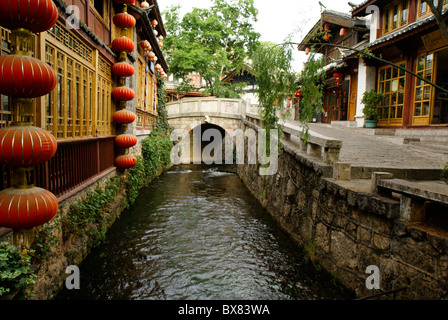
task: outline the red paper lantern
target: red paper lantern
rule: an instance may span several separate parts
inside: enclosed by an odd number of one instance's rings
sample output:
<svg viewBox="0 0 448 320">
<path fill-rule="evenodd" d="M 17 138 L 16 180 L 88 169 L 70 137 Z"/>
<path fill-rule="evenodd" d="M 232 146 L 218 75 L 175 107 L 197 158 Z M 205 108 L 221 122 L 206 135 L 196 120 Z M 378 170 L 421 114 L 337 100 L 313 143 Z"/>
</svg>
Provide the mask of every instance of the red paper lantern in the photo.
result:
<svg viewBox="0 0 448 320">
<path fill-rule="evenodd" d="M 115 52 L 124 52 L 131 53 L 134 51 L 135 47 L 134 42 L 130 39 L 124 36 L 118 38 L 113 40 L 112 45 L 112 50 Z"/>
<path fill-rule="evenodd" d="M 57 76 L 53 69 L 47 64 L 40 60 L 28 56 L 10 55 L 0 56 L 0 94 L 6 95 L 11 97 L 32 98 L 40 97 L 49 93 L 53 90 L 57 82 Z"/>
<path fill-rule="evenodd" d="M 308 55 L 309 55 L 310 51 L 310 49 L 308 46 L 305 50 L 305 54 Z"/>
<path fill-rule="evenodd" d="M 153 59 L 155 57 L 155 53 L 151 51 L 151 53 L 150 51 L 147 55 L 149 59 Z"/>
<path fill-rule="evenodd" d="M 125 86 L 121 86 L 114 89 L 111 94 L 114 99 L 120 101 L 129 101 L 134 99 L 135 97 L 135 92 L 131 89 Z"/>
<path fill-rule="evenodd" d="M 340 32 L 340 36 L 342 37 L 345 36 L 346 32 L 346 29 L 345 28 L 341 28 Z"/>
<path fill-rule="evenodd" d="M 324 38 L 325 41 L 329 41 L 330 36 L 329 33 L 325 33 Z"/>
<path fill-rule="evenodd" d="M 158 35 L 158 40 L 161 41 L 165 40 L 164 39 L 164 38 L 161 34 L 159 37 Z"/>
<path fill-rule="evenodd" d="M 115 145 L 121 148 L 130 148 L 136 145 L 138 141 L 136 136 L 129 134 L 124 134 L 120 135 L 115 138 Z"/>
<path fill-rule="evenodd" d="M 136 118 L 136 115 L 132 112 L 128 110 L 124 109 L 125 110 L 121 110 L 114 113 L 113 118 L 114 122 L 118 124 L 129 124 L 134 122 Z"/>
<path fill-rule="evenodd" d="M 336 81 L 338 87 L 340 83 L 341 82 L 344 75 L 341 73 L 335 73 L 334 72 L 333 77 L 336 78 Z"/>
<path fill-rule="evenodd" d="M 116 166 L 123 169 L 128 169 L 134 167 L 137 163 L 137 159 L 135 156 L 131 155 L 123 155 L 116 158 L 115 161 Z"/>
<path fill-rule="evenodd" d="M 18 229 L 29 229 L 43 224 L 51 220 L 56 214 L 58 210 L 58 202 L 56 197 L 50 192 L 41 188 L 33 187 L 35 188 L 23 189 L 10 188 L 0 192 L 0 225 L 7 228 Z"/>
<path fill-rule="evenodd" d="M 135 70 L 133 66 L 125 62 L 120 62 L 115 64 L 114 64 L 112 68 L 112 71 L 115 76 L 122 77 L 130 77 L 135 74 Z"/>
<path fill-rule="evenodd" d="M 145 1 L 141 2 L 140 6 L 141 8 L 146 9 L 150 7 L 149 3 Z"/>
<path fill-rule="evenodd" d="M 162 48 L 163 48 L 163 43 L 161 42 L 159 42 L 159 47 Z"/>
<path fill-rule="evenodd" d="M 0 129 L 0 164 L 11 166 L 33 167 L 34 166 L 45 162 L 52 158 L 56 152 L 57 148 L 57 142 L 53 135 L 49 132 L 43 129 L 31 126 L 11 126 Z"/>
<path fill-rule="evenodd" d="M 126 12 L 122 13 L 120 13 L 116 14 L 113 18 L 113 23 L 119 28 L 125 29 L 129 29 L 134 28 L 134 27 L 136 24 L 136 19 L 131 15 Z"/>
<path fill-rule="evenodd" d="M 324 26 L 324 30 L 327 31 L 329 30 L 329 24 L 325 24 Z"/>
<path fill-rule="evenodd" d="M 158 21 L 154 19 L 154 20 L 151 21 L 152 26 L 155 27 L 158 25 Z"/>
<path fill-rule="evenodd" d="M 52 28 L 55 24 L 58 18 L 58 11 L 56 6 L 52 0 L 2 0 L 0 3 L 0 25 L 8 29 L 12 30 L 20 28 L 24 28 L 29 30 L 34 33 L 38 33 L 46 31 Z"/>
<path fill-rule="evenodd" d="M 152 49 L 150 44 L 149 41 L 145 40 L 141 42 L 140 45 L 143 49 L 150 50 Z"/>
</svg>

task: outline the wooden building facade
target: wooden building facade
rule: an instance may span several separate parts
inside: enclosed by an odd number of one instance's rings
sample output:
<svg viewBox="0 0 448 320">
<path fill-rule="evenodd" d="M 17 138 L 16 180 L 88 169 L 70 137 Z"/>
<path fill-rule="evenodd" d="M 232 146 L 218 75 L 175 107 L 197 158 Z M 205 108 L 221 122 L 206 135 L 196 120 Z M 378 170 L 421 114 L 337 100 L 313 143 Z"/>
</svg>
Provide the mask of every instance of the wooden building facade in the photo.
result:
<svg viewBox="0 0 448 320">
<path fill-rule="evenodd" d="M 394 1 L 367 1 L 354 8 L 352 13 L 353 17 L 364 17 L 370 13 L 366 9 L 373 4 L 379 8 L 376 29 L 373 40 L 369 43 L 368 47 L 375 55 L 411 71 L 419 75 L 444 89 L 448 89 L 448 43 L 443 36 L 433 14 L 427 4 L 419 0 L 398 0 Z M 378 126 L 396 128 L 441 128 L 448 127 L 448 94 L 411 74 L 385 63 L 379 63 L 372 60 L 368 63 L 375 68 L 375 89 L 385 94 L 385 98 L 378 109 L 380 119 Z M 448 9 L 448 1 L 444 0 L 444 18 Z"/>
<path fill-rule="evenodd" d="M 114 113 L 117 109 L 117 104 L 111 96 L 113 89 L 118 86 L 117 79 L 112 72 L 112 66 L 119 61 L 119 57 L 111 49 L 112 40 L 121 35 L 121 29 L 116 28 L 112 21 L 118 9 L 117 4 L 112 0 L 53 0 L 58 9 L 59 17 L 55 26 L 51 30 L 34 35 L 35 57 L 49 64 L 57 74 L 57 83 L 55 89 L 48 95 L 34 99 L 35 113 L 32 122 L 34 126 L 46 129 L 57 139 L 58 147 L 56 155 L 49 161 L 35 168 L 33 180 L 35 185 L 50 190 L 61 202 L 75 193 L 114 170 L 116 125 L 113 120 Z M 133 89 L 136 94 L 135 99 L 128 104 L 128 108 L 136 114 L 138 120 L 126 130 L 138 134 L 139 130 L 153 129 L 157 118 L 157 92 L 155 62 L 151 62 L 146 53 L 139 45 L 143 40 L 149 41 L 161 67 L 164 71 L 169 71 L 156 35 L 165 37 L 166 34 L 156 0 L 148 0 L 149 5 L 155 5 L 148 13 L 142 13 L 139 1 L 128 7 L 128 12 L 136 18 L 137 26 L 126 34 L 135 44 L 135 51 L 127 55 L 127 62 L 135 68 L 135 75 L 127 79 L 127 86 Z M 14 109 L 8 96 L 0 96 L 0 127 L 9 126 L 15 119 Z M 11 169 L 0 164 L 0 190 L 11 187 Z M 1 55 L 10 54 L 10 31 L 1 27 Z M 79 12 L 79 28 L 73 28 L 73 13 Z M 155 25 L 150 24 L 155 19 L 159 23 Z"/>
<path fill-rule="evenodd" d="M 325 70 L 327 77 L 325 82 L 323 102 L 324 113 L 321 118 L 322 122 L 326 123 L 330 123 L 334 121 L 355 121 L 355 116 L 357 112 L 358 88 L 358 66 L 359 60 L 356 56 L 348 58 L 345 57 L 352 52 L 335 46 L 316 46 L 316 52 L 325 56 Z M 368 30 L 364 20 L 352 16 L 348 14 L 331 10 L 326 10 L 321 13 L 321 18 L 301 42 L 298 48 L 301 51 L 306 51 L 310 46 L 304 44 L 323 42 L 344 47 L 355 47 L 364 41 L 368 34 Z M 317 34 L 321 34 L 321 38 L 316 38 Z M 322 36 L 326 31 L 329 36 Z"/>
</svg>

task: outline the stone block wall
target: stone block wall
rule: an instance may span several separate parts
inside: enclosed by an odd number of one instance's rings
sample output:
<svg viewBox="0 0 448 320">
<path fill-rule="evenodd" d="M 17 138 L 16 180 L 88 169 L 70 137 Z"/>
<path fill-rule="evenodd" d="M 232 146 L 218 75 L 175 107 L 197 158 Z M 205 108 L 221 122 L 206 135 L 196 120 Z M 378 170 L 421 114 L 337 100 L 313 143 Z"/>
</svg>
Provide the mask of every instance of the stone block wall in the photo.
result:
<svg viewBox="0 0 448 320">
<path fill-rule="evenodd" d="M 260 176 L 258 165 L 239 165 L 238 173 L 249 189 L 281 226 L 285 230 L 307 251 L 310 258 L 341 281 L 346 287 L 354 291 L 358 298 L 371 296 L 380 293 L 405 288 L 395 294 L 396 299 L 448 299 L 448 240 L 447 233 L 436 232 L 430 228 L 418 223 L 411 223 L 400 218 L 400 198 L 384 197 L 370 193 L 370 180 L 340 181 L 333 180 L 333 167 L 310 159 L 291 144 L 283 143 L 283 151 L 279 160 L 279 172 L 272 176 Z M 367 289 L 366 282 L 371 274 L 365 272 L 371 265 L 379 267 L 380 277 L 380 289 Z M 381 299 L 392 299 L 395 295 L 390 294 L 379 297 Z"/>
</svg>

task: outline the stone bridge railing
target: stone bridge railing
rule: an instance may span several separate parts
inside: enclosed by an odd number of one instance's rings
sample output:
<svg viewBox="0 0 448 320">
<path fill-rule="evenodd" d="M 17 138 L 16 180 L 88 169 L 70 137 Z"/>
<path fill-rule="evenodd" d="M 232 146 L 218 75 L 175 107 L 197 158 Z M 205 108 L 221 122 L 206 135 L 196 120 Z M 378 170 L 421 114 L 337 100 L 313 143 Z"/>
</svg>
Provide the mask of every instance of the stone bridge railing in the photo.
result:
<svg viewBox="0 0 448 320">
<path fill-rule="evenodd" d="M 246 104 L 244 100 L 238 99 L 228 99 L 206 98 L 200 99 L 187 99 L 175 102 L 169 103 L 166 105 L 169 119 L 196 117 L 202 117 L 206 116 L 213 117 L 235 119 L 241 119 L 242 115 L 246 113 Z"/>
</svg>

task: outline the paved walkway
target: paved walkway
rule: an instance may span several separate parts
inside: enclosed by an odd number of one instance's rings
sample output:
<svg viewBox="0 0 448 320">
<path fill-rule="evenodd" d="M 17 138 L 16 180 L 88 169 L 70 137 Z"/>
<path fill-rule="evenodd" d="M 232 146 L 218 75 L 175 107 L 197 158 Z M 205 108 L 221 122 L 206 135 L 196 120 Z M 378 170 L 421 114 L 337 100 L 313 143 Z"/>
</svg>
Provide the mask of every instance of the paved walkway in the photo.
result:
<svg viewBox="0 0 448 320">
<path fill-rule="evenodd" d="M 413 150 L 407 145 L 400 145 L 386 141 L 381 137 L 368 135 L 362 133 L 362 128 L 354 128 L 334 126 L 325 124 L 319 124 L 309 123 L 310 131 L 335 139 L 342 140 L 343 144 L 340 155 L 340 162 L 345 162 L 350 163 L 354 166 L 365 167 L 378 167 L 402 169 L 442 169 L 448 161 L 448 157 L 445 157 L 439 153 L 433 153 L 426 151 Z M 293 121 L 289 123 L 299 126 L 299 123 Z"/>
</svg>

